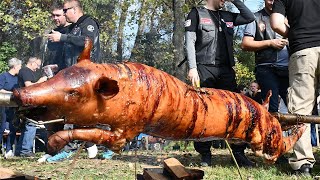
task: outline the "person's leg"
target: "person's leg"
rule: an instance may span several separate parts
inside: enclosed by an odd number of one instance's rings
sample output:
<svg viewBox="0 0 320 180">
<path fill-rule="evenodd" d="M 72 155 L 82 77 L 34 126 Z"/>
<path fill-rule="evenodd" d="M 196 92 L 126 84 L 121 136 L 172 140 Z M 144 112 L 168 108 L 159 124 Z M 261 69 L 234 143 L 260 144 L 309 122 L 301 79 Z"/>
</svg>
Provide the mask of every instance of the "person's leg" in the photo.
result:
<svg viewBox="0 0 320 180">
<path fill-rule="evenodd" d="M 320 48 L 309 48 L 297 52 L 291 55 L 289 63 L 289 84 L 290 86 L 288 90 L 288 111 L 293 114 L 308 115 L 312 115 L 312 110 L 316 101 L 316 90 L 318 82 L 319 70 L 318 63 L 319 65 L 319 58 Z M 294 156 L 289 159 L 289 163 L 293 170 L 304 170 L 305 164 L 312 169 L 315 159 L 312 150 L 311 140 L 310 133 L 310 124 L 306 124 L 307 128 L 301 137 L 296 143 L 294 147 Z M 309 170 L 308 167 L 306 172 L 301 172 L 304 173 L 309 174 Z"/>
<path fill-rule="evenodd" d="M 219 71 L 219 80 L 217 81 L 216 88 L 221 89 L 227 90 L 235 92 L 236 90 L 237 85 L 236 84 L 235 73 L 233 69 L 228 67 L 221 67 Z M 244 150 L 246 149 L 247 145 L 247 143 L 240 143 L 234 144 L 236 143 L 231 143 L 231 146 L 230 144 L 233 153 L 236 159 L 238 164 L 241 166 L 250 167 L 254 166 L 254 163 L 248 159 L 245 155 Z"/>
<path fill-rule="evenodd" d="M 277 75 L 274 73 L 276 73 L 274 67 L 260 66 L 259 65 L 256 69 L 256 79 L 261 89 L 261 95 L 263 99 L 265 99 L 269 90 L 270 90 L 272 91 L 272 95 L 270 99 L 269 106 L 269 112 L 278 112 L 279 102 L 279 84 Z"/>
<path fill-rule="evenodd" d="M 211 159 L 211 150 L 210 150 L 212 143 L 211 141 L 203 142 L 198 142 L 194 141 L 194 147 L 197 152 L 201 155 L 201 165 L 204 166 L 211 166 L 212 162 L 211 164 L 212 157 Z"/>
<path fill-rule="evenodd" d="M 5 112 L 4 107 L 0 107 L 0 117 L 1 115 L 0 120 L 0 144 L 2 144 L 3 137 L 3 133 L 5 129 L 6 123 L 6 116 Z M 3 146 L 2 148 L 4 148 Z"/>
<path fill-rule="evenodd" d="M 22 141 L 21 151 L 20 156 L 33 156 L 33 145 L 36 133 L 36 126 L 33 125 L 29 123 L 26 123 L 25 128 L 24 135 Z"/>
<path fill-rule="evenodd" d="M 14 110 L 12 108 L 8 108 L 6 111 L 7 116 L 7 120 L 9 124 L 9 128 L 10 132 L 8 136 L 7 143 L 6 153 L 7 152 L 12 151 L 13 149 L 13 147 L 12 147 L 14 143 L 16 136 L 16 129 L 13 123 L 14 114 Z"/>
</svg>

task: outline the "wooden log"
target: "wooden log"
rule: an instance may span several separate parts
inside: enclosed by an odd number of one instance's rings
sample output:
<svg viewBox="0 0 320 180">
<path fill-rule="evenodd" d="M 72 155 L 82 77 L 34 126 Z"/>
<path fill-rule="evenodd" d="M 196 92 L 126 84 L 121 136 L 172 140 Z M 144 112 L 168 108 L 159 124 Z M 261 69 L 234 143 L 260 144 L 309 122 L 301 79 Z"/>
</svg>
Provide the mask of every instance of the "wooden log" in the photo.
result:
<svg viewBox="0 0 320 180">
<path fill-rule="evenodd" d="M 144 180 L 170 180 L 170 178 L 165 176 L 163 173 L 163 169 L 161 168 L 151 168 L 149 169 L 144 169 L 143 174 L 143 176 Z"/>
<path fill-rule="evenodd" d="M 186 178 L 191 176 L 191 175 L 186 169 L 177 159 L 173 158 L 169 158 L 169 159 L 164 160 L 164 167 L 167 172 L 175 179 L 186 179 Z"/>
</svg>

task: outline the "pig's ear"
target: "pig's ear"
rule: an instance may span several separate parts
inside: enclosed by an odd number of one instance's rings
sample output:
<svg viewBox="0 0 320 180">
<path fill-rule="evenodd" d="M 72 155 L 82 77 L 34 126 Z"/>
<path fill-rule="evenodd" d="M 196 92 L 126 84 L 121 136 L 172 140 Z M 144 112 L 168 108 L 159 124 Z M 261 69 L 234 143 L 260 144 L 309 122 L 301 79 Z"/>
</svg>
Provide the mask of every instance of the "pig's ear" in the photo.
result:
<svg viewBox="0 0 320 180">
<path fill-rule="evenodd" d="M 115 96 L 119 91 L 119 87 L 117 81 L 109 79 L 110 78 L 105 77 L 101 77 L 96 83 L 94 89 L 95 87 L 95 91 L 105 99 L 109 99 Z"/>
<path fill-rule="evenodd" d="M 77 60 L 78 63 L 84 60 L 91 61 L 90 59 L 91 51 L 91 50 L 93 46 L 92 40 L 88 37 L 86 37 L 85 40 L 85 44 L 84 49 L 80 55 Z"/>
</svg>

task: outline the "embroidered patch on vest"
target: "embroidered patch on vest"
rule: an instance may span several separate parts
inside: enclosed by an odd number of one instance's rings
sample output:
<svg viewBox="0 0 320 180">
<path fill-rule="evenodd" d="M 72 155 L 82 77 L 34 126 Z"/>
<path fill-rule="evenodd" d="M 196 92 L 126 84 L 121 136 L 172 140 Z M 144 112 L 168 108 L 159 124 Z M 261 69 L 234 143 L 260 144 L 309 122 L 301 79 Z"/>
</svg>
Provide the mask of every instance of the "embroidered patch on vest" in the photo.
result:
<svg viewBox="0 0 320 180">
<path fill-rule="evenodd" d="M 191 19 L 189 19 L 185 21 L 185 27 L 187 27 L 191 26 Z"/>
<path fill-rule="evenodd" d="M 226 26 L 229 28 L 234 28 L 233 22 L 226 22 Z"/>
<path fill-rule="evenodd" d="M 200 21 L 201 24 L 213 24 L 212 20 L 209 18 L 201 18 Z"/>
<path fill-rule="evenodd" d="M 90 25 L 88 25 L 87 28 L 88 31 L 93 32 L 94 30 L 94 26 Z"/>
</svg>

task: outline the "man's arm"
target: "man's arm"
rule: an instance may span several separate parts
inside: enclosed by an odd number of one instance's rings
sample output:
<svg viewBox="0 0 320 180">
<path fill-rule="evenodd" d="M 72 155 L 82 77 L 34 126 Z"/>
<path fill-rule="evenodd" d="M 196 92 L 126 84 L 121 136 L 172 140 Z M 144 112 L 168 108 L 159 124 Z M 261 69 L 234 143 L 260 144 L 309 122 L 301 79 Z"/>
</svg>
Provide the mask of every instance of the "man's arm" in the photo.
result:
<svg viewBox="0 0 320 180">
<path fill-rule="evenodd" d="M 198 73 L 196 61 L 196 49 L 195 49 L 197 37 L 196 31 L 198 27 L 199 23 L 198 20 L 197 11 L 194 7 L 188 15 L 187 20 L 185 23 L 185 32 L 186 30 L 185 36 L 185 40 L 186 50 L 189 67 L 188 77 L 194 87 L 200 87 L 200 79 Z"/>
<path fill-rule="evenodd" d="M 40 78 L 37 82 L 33 83 L 30 81 L 26 81 L 24 82 L 25 86 L 26 87 L 30 86 L 34 84 L 41 83 L 47 81 L 48 77 L 47 79 L 47 76 L 44 76 Z"/>
<path fill-rule="evenodd" d="M 257 30 L 259 31 L 259 29 L 257 29 L 256 23 L 255 21 L 246 26 L 244 33 L 243 39 L 242 40 L 241 47 L 243 50 L 250 51 L 257 51 L 271 47 L 277 49 L 282 49 L 286 44 L 287 46 L 288 41 L 284 39 L 276 39 L 257 41 L 255 39 L 255 35 Z"/>
<path fill-rule="evenodd" d="M 284 37 L 287 37 L 288 36 L 289 28 L 287 24 L 284 22 L 286 22 L 285 20 L 285 16 L 279 13 L 272 13 L 271 16 L 270 21 L 271 19 L 271 26 L 273 30 Z"/>
<path fill-rule="evenodd" d="M 238 9 L 241 12 L 237 14 L 234 21 L 234 25 L 236 26 L 249 23 L 255 20 L 254 14 L 248 9 L 242 1 L 238 0 L 233 0 L 235 1 L 231 1 Z"/>
<path fill-rule="evenodd" d="M 97 22 L 92 19 L 87 18 L 85 23 L 84 21 L 83 24 L 80 25 L 81 29 L 81 36 L 79 36 L 71 34 L 63 34 L 61 35 L 61 39 L 60 41 L 69 43 L 77 46 L 84 47 L 86 37 L 89 37 L 94 43 L 94 41 L 99 34 L 99 28 Z"/>
<path fill-rule="evenodd" d="M 185 35 L 186 43 L 186 47 L 187 57 L 189 65 L 189 70 L 190 68 L 188 75 L 189 79 L 191 82 L 193 86 L 200 87 L 199 81 L 200 83 L 200 81 L 197 69 L 196 60 L 195 41 L 196 43 L 196 32 L 194 32 L 186 31 Z"/>
<path fill-rule="evenodd" d="M 89 37 L 94 43 L 95 38 L 99 35 L 99 28 L 96 22 L 92 19 L 88 19 L 86 23 L 82 25 L 81 26 L 81 36 L 79 36 L 71 34 L 63 34 L 57 31 L 52 31 L 50 35 L 49 33 L 47 36 L 49 40 L 49 41 L 56 42 L 66 42 L 75 45 L 75 46 L 84 47 L 86 37 Z"/>
<path fill-rule="evenodd" d="M 285 17 L 286 13 L 285 2 L 282 0 L 275 0 L 273 6 L 273 12 L 270 17 L 270 23 L 273 30 L 284 37 L 287 37 L 288 35 L 289 30 L 289 26 Z"/>
</svg>

